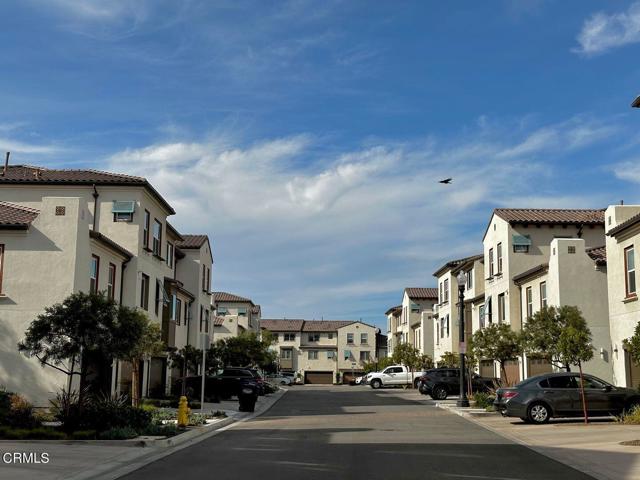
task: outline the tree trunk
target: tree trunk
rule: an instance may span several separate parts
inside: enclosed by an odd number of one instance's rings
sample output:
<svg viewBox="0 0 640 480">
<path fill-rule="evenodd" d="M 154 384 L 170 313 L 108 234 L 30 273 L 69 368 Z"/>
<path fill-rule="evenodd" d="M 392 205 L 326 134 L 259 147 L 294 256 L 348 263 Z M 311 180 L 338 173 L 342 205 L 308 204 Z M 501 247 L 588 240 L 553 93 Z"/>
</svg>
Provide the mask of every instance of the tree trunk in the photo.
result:
<svg viewBox="0 0 640 480">
<path fill-rule="evenodd" d="M 131 394 L 132 406 L 137 407 L 139 403 L 138 387 L 139 369 L 139 361 L 135 360 L 131 361 L 132 367 L 132 377 Z"/>
<path fill-rule="evenodd" d="M 504 366 L 504 362 L 499 362 L 500 364 L 500 368 L 502 375 L 504 379 L 504 383 L 503 386 L 507 386 L 508 384 L 508 380 L 505 367 Z"/>
<path fill-rule="evenodd" d="M 587 405 L 584 388 L 583 374 L 581 365 L 581 361 L 580 363 L 578 363 L 579 370 L 580 386 L 580 390 L 582 398 L 582 404 L 585 422 L 585 424 L 588 424 L 588 414 Z"/>
</svg>

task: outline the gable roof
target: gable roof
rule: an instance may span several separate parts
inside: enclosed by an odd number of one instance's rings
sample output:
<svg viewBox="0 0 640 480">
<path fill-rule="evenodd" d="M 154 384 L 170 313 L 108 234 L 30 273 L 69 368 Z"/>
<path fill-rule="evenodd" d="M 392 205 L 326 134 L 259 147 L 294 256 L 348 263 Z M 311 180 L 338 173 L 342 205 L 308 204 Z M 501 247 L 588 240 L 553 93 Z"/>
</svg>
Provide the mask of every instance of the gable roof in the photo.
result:
<svg viewBox="0 0 640 480">
<path fill-rule="evenodd" d="M 227 302 L 246 303 L 254 304 L 251 300 L 247 298 L 241 297 L 237 295 L 225 292 L 213 292 L 215 302 Z"/>
<path fill-rule="evenodd" d="M 614 236 L 623 231 L 636 225 L 640 223 L 640 213 L 638 213 L 608 231 L 607 236 Z"/>
<path fill-rule="evenodd" d="M 606 265 L 607 261 L 606 248 L 605 246 L 596 247 L 588 248 L 585 250 L 588 256 L 593 259 L 596 265 Z"/>
<path fill-rule="evenodd" d="M 261 319 L 260 324 L 260 328 L 274 332 L 301 332 L 305 320 L 298 319 L 294 319 L 290 320 L 286 319 Z"/>
<path fill-rule="evenodd" d="M 398 305 L 390 308 L 385 312 L 385 315 L 389 315 L 389 314 L 397 312 L 401 310 L 402 309 L 402 305 Z"/>
<path fill-rule="evenodd" d="M 29 184 L 52 185 L 84 185 L 139 186 L 143 187 L 171 214 L 175 214 L 174 210 L 169 204 L 145 178 L 134 176 L 90 169 L 53 169 L 39 166 L 21 165 L 9 165 L 5 175 L 0 175 L 0 184 Z"/>
<path fill-rule="evenodd" d="M 418 299 L 438 299 L 438 288 L 414 288 L 408 287 L 403 290 L 408 296 L 409 298 Z"/>
<path fill-rule="evenodd" d="M 498 208 L 493 211 L 496 215 L 510 223 L 551 224 L 571 224 L 604 225 L 604 209 L 538 209 Z"/>
<path fill-rule="evenodd" d="M 343 327 L 357 322 L 353 321 L 326 320 L 313 320 L 311 321 L 304 321 L 302 331 L 307 332 L 334 332 Z"/>
<path fill-rule="evenodd" d="M 448 270 L 464 265 L 471 261 L 479 260 L 484 258 L 484 254 L 474 255 L 449 261 L 433 273 L 433 276 L 438 277 L 442 274 Z"/>
<path fill-rule="evenodd" d="M 512 279 L 516 285 L 520 285 L 531 279 L 535 278 L 544 274 L 548 271 L 548 263 L 543 263 L 527 270 L 519 274 L 514 276 Z"/>
<path fill-rule="evenodd" d="M 225 318 L 220 316 L 215 316 L 214 319 L 214 326 L 222 326 L 224 322 Z"/>
<path fill-rule="evenodd" d="M 40 213 L 38 210 L 3 201 L 0 204 L 0 229 L 13 229 L 26 230 Z"/>
</svg>

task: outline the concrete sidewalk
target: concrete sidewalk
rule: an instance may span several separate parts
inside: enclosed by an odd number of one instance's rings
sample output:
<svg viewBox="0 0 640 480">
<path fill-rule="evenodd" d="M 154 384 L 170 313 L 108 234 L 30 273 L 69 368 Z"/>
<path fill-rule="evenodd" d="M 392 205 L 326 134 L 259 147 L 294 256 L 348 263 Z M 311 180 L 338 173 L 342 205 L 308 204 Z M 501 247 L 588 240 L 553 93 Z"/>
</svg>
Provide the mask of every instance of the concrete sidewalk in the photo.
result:
<svg viewBox="0 0 640 480">
<path fill-rule="evenodd" d="M 640 480 L 640 446 L 626 446 L 619 443 L 627 441 L 640 440 L 640 426 L 622 425 L 608 418 L 599 418 L 591 421 L 590 425 L 585 425 L 583 419 L 563 419 L 551 420 L 547 425 L 533 425 L 527 424 L 518 419 L 502 417 L 498 414 L 481 414 L 469 409 L 460 409 L 451 404 L 440 403 L 439 407 L 444 408 L 511 440 L 526 446 L 535 451 L 590 475 L 600 480 Z"/>
<path fill-rule="evenodd" d="M 98 441 L 10 441 L 0 440 L 0 480 L 31 480 L 35 478 L 39 480 L 113 480 L 149 463 L 199 442 L 232 427 L 235 422 L 243 422 L 264 413 L 286 393 L 286 388 L 268 396 L 260 397 L 253 413 L 237 411 L 238 401 L 205 404 L 204 412 L 224 410 L 229 417 L 210 426 L 197 429 L 175 437 L 171 437 L 170 442 L 155 442 L 123 441 L 118 443 L 111 441 L 102 442 Z M 3 458 L 4 453 L 20 452 L 40 454 L 47 453 L 50 459 L 48 463 L 26 464 L 4 463 Z"/>
</svg>

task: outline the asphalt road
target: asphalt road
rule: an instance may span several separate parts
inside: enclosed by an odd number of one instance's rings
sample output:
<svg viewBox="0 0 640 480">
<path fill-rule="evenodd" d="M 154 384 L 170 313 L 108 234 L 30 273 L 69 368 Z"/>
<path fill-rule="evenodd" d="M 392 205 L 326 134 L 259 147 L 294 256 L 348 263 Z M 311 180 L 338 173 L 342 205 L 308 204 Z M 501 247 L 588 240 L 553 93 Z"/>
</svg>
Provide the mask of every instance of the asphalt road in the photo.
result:
<svg viewBox="0 0 640 480">
<path fill-rule="evenodd" d="M 305 386 L 293 388 L 265 414 L 250 421 L 235 425 L 232 429 L 148 465 L 124 478 L 161 480 L 212 479 L 219 480 L 346 479 L 441 480 L 445 479 L 530 480 L 585 480 L 591 477 L 512 442 L 458 416 L 437 408 L 426 401 L 417 401 L 400 390 L 374 391 L 366 387 L 321 387 Z"/>
</svg>

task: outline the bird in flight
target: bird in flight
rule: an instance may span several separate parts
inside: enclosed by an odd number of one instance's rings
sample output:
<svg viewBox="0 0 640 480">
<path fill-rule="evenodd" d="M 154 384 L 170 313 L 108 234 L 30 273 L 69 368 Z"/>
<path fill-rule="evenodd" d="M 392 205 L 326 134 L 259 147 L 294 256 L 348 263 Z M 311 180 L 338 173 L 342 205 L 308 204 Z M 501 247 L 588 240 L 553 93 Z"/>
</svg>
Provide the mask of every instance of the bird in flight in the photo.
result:
<svg viewBox="0 0 640 480">
<path fill-rule="evenodd" d="M 451 184 L 452 180 L 452 178 L 446 178 L 448 179 L 440 180 L 439 183 L 444 184 Z"/>
</svg>

